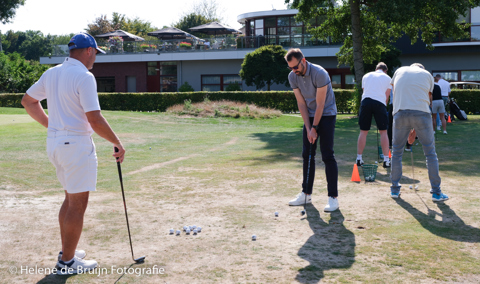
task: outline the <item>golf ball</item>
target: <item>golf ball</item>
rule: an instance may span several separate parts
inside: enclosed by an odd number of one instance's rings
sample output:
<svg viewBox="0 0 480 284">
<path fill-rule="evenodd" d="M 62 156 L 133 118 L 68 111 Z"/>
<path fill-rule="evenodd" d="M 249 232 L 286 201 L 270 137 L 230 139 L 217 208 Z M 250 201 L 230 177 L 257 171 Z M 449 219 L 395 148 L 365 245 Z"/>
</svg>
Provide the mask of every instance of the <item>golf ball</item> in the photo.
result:
<svg viewBox="0 0 480 284">
<path fill-rule="evenodd" d="M 192 225 L 191 227 L 194 231 L 197 227 L 196 225 Z"/>
<path fill-rule="evenodd" d="M 252 240 L 255 241 L 257 239 L 256 235 L 252 235 Z"/>
<path fill-rule="evenodd" d="M 192 226 L 188 226 L 188 228 L 191 232 L 193 229 L 193 227 Z"/>
<path fill-rule="evenodd" d="M 198 233 L 200 233 L 202 229 L 201 227 L 198 227 L 196 228 Z"/>
<path fill-rule="evenodd" d="M 169 230 L 170 234 L 174 234 L 174 229 L 171 229 Z"/>
<path fill-rule="evenodd" d="M 416 184 L 415 189 L 418 189 L 419 186 L 417 185 Z"/>
<path fill-rule="evenodd" d="M 176 235 L 180 235 L 181 231 L 179 230 L 177 230 L 176 233 Z"/>
<path fill-rule="evenodd" d="M 194 229 L 193 232 L 194 235 L 196 235 L 198 231 L 196 230 L 198 229 Z"/>
<path fill-rule="evenodd" d="M 411 185 L 410 184 L 409 189 L 412 189 L 414 187 Z"/>
<path fill-rule="evenodd" d="M 149 149 L 151 150 L 151 146 Z"/>
<path fill-rule="evenodd" d="M 186 226 L 184 226 L 183 229 L 185 231 L 189 228 Z"/>
<path fill-rule="evenodd" d="M 186 230 L 186 234 L 190 234 L 190 229 L 187 228 Z"/>
<path fill-rule="evenodd" d="M 277 217 L 279 216 L 279 213 L 277 212 L 274 213 L 276 218 Z"/>
<path fill-rule="evenodd" d="M 375 164 L 379 163 L 377 162 L 379 161 L 375 161 Z"/>
</svg>

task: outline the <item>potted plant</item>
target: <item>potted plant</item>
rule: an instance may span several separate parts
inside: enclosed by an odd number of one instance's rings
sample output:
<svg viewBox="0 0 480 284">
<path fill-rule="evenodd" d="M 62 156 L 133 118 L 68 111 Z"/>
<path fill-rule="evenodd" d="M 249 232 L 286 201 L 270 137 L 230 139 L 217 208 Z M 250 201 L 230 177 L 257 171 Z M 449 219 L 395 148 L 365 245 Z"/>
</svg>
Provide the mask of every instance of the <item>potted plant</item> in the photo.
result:
<svg viewBox="0 0 480 284">
<path fill-rule="evenodd" d="M 192 48 L 192 44 L 187 42 L 182 42 L 179 44 L 180 50 L 185 50 L 190 49 Z"/>
<path fill-rule="evenodd" d="M 111 52 L 118 52 L 123 50 L 123 38 L 118 36 L 112 36 L 114 37 L 109 37 L 108 43 L 110 44 L 110 48 Z"/>
</svg>

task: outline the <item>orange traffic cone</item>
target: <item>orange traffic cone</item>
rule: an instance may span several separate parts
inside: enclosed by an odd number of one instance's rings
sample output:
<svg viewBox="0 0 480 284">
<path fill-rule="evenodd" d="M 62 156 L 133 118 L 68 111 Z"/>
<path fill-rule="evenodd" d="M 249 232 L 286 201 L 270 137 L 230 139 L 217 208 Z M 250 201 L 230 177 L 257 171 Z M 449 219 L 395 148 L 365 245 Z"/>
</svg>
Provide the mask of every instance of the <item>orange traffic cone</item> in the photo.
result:
<svg viewBox="0 0 480 284">
<path fill-rule="evenodd" d="M 389 151 L 389 158 L 391 159 L 392 158 L 391 151 L 390 149 Z"/>
<path fill-rule="evenodd" d="M 452 123 L 451 119 L 451 115 L 448 115 L 448 120 L 447 121 L 448 123 Z"/>
<path fill-rule="evenodd" d="M 360 182 L 361 180 L 359 174 L 358 168 L 356 163 L 355 162 L 353 169 L 351 180 L 351 181 L 356 182 Z"/>
</svg>

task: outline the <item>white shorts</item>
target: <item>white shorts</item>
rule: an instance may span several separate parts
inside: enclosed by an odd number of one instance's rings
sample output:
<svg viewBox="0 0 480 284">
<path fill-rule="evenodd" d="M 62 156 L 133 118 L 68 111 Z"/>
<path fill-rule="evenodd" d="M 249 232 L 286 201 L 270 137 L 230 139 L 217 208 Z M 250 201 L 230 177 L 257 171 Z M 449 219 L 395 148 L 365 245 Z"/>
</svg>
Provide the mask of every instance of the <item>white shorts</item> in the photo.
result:
<svg viewBox="0 0 480 284">
<path fill-rule="evenodd" d="M 90 191 L 95 191 L 97 178 L 97 158 L 94 143 L 90 135 L 86 135 L 76 136 L 70 132 L 66 131 L 49 132 L 47 140 L 47 152 L 49 159 L 56 169 L 56 173 L 59 180 L 64 189 L 69 193 L 78 193 Z"/>
<path fill-rule="evenodd" d="M 445 109 L 444 102 L 443 100 L 435 100 L 433 101 L 432 102 L 432 112 L 433 114 L 440 113 L 445 113 Z"/>
</svg>

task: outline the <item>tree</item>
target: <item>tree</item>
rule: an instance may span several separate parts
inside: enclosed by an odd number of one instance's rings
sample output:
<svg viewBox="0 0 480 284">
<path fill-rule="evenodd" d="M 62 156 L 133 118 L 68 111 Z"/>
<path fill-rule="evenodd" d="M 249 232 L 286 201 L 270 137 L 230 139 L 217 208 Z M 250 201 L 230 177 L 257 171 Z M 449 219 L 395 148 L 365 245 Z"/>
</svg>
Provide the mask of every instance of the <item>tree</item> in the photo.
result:
<svg viewBox="0 0 480 284">
<path fill-rule="evenodd" d="M 4 52 L 0 52 L 0 93 L 25 93 L 29 87 L 34 84 L 49 67 L 45 65 L 40 65 L 38 62 L 25 60 L 20 54 L 16 53 L 4 54 Z"/>
<path fill-rule="evenodd" d="M 138 36 L 148 39 L 150 37 L 146 34 L 157 29 L 150 22 L 142 20 L 137 17 L 133 19 L 126 18 L 126 15 L 113 12 L 112 16 L 112 20 L 109 20 L 106 15 L 101 15 L 100 17 L 96 18 L 94 22 L 88 25 L 88 28 L 84 30 L 93 36 L 110 32 L 120 29 Z M 155 39 L 152 36 L 151 39 Z"/>
<path fill-rule="evenodd" d="M 53 43 L 53 37 L 49 35 L 45 37 L 42 32 L 38 31 L 28 30 L 25 32 L 19 31 L 15 32 L 9 29 L 3 38 L 3 44 L 5 53 L 12 53 L 17 52 L 21 55 L 27 60 L 34 60 L 38 61 L 41 56 L 46 56 L 52 51 Z"/>
<path fill-rule="evenodd" d="M 201 15 L 196 14 L 194 13 L 190 13 L 190 14 L 183 16 L 177 23 L 173 24 L 173 27 L 175 27 L 179 29 L 184 31 L 189 32 L 188 30 L 189 28 L 205 24 L 210 22 L 208 19 Z M 191 33 L 199 37 L 205 37 L 205 35 L 197 32 L 193 32 Z"/>
<path fill-rule="evenodd" d="M 4 24 L 8 23 L 12 17 L 14 17 L 16 11 L 15 11 L 20 5 L 24 5 L 25 1 L 26 0 L 0 0 L 0 21 L 3 25 Z"/>
<path fill-rule="evenodd" d="M 323 0 L 285 0 L 285 4 L 292 2 L 290 6 L 299 10 L 297 19 L 309 25 L 310 20 L 318 17 L 325 20 L 320 26 L 308 30 L 317 38 L 326 39 L 330 36 L 334 42 L 343 43 L 337 56 L 340 64 L 347 64 L 354 66 L 356 81 L 359 85 L 364 74 L 364 63 L 372 63 L 379 60 L 382 54 L 389 50 L 389 44 L 395 41 L 404 34 L 410 37 L 413 45 L 420 37 L 429 49 L 433 49 L 432 43 L 439 31 L 445 36 L 457 39 L 465 38 L 468 34 L 464 29 L 469 26 L 456 22 L 460 15 L 465 16 L 468 9 L 480 5 L 480 0 L 451 1 L 447 0 L 414 0 L 410 1 L 398 0 L 343 0 L 339 1 Z"/>
<path fill-rule="evenodd" d="M 218 22 L 222 22 L 225 20 L 221 15 L 225 14 L 225 10 L 215 1 L 217 0 L 201 0 L 201 1 L 194 3 L 193 6 L 192 13 L 202 16 L 207 19 L 208 22 L 216 21 Z"/>
<path fill-rule="evenodd" d="M 115 29 L 112 25 L 111 21 L 108 20 L 106 15 L 100 15 L 100 17 L 96 18 L 93 23 L 89 24 L 88 23 L 88 28 L 85 29 L 86 32 L 91 35 L 94 36 L 114 31 Z"/>
<path fill-rule="evenodd" d="M 288 79 L 289 70 L 287 69 L 287 65 L 284 58 L 286 51 L 281 45 L 268 45 L 267 46 L 263 46 L 250 53 L 246 54 L 239 74 L 240 76 L 247 86 L 251 86 L 255 85 L 257 89 L 260 89 L 267 85 L 268 92 L 273 83 L 280 84 L 285 84 L 285 86 L 289 86 Z"/>
</svg>

